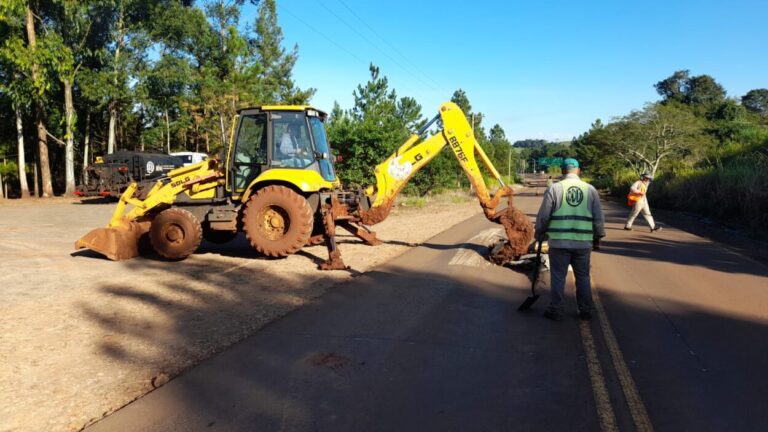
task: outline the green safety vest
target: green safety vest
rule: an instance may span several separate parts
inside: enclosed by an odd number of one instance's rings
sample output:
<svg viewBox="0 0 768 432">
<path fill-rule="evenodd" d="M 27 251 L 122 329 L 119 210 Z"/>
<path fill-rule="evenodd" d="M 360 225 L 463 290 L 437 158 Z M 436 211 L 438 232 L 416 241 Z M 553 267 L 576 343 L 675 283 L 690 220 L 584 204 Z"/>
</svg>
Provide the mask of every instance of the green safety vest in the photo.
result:
<svg viewBox="0 0 768 432">
<path fill-rule="evenodd" d="M 593 216 L 588 206 L 589 189 L 588 184 L 578 179 L 564 179 L 560 183 L 563 187 L 563 195 L 559 208 L 555 211 L 551 217 L 547 232 L 549 239 L 566 240 L 587 241 L 591 242 L 593 239 Z"/>
</svg>

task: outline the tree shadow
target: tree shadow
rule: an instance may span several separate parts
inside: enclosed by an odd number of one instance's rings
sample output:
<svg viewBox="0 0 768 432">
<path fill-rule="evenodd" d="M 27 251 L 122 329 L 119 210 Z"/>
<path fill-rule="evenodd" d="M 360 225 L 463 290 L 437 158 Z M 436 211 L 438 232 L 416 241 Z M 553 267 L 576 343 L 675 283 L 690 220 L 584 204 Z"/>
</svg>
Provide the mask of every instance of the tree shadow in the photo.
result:
<svg viewBox="0 0 768 432">
<path fill-rule="evenodd" d="M 90 205 L 109 204 L 113 204 L 119 201 L 119 199 L 111 197 L 105 197 L 99 196 L 97 197 L 86 197 L 82 198 L 78 201 L 71 202 L 74 205 Z"/>
<path fill-rule="evenodd" d="M 183 423 L 190 431 L 215 426 L 223 430 L 558 430 L 598 430 L 599 426 L 575 317 L 557 324 L 540 318 L 544 298 L 532 315 L 514 312 L 528 293 L 524 278 L 514 274 L 504 283 L 490 276 L 501 268 L 479 273 L 467 268 L 420 270 L 408 265 L 387 265 L 328 291 L 307 306 L 289 313 L 228 349 L 224 355 L 210 358 L 175 381 L 125 408 L 120 414 L 131 416 L 125 430 L 168 429 Z M 719 314 L 687 303 L 669 302 L 661 312 L 644 298 L 621 293 L 621 287 L 597 286 L 650 417 L 657 430 L 759 430 L 768 420 L 761 401 L 768 387 L 764 366 L 768 360 L 765 322 Z M 166 304 L 152 295 L 125 293 L 114 287 L 108 289 L 130 302 L 148 303 L 177 320 L 190 313 L 207 312 L 234 304 L 205 299 L 209 305 L 198 311 L 179 304 Z M 199 336 L 190 326 L 179 326 L 174 337 L 187 343 Z M 135 324 L 130 331 L 131 337 L 156 338 L 151 329 L 136 330 Z M 121 430 L 110 417 L 92 430 Z M 104 352 L 126 361 L 126 354 L 109 345 Z M 145 362 L 153 360 L 129 352 L 131 361 Z M 593 333 L 600 333 L 599 322 L 592 322 Z M 573 312 L 573 299 L 569 290 L 569 312 Z M 709 328 L 720 328 L 721 332 L 710 336 Z"/>
<path fill-rule="evenodd" d="M 689 235 L 680 240 L 676 240 L 677 235 L 672 229 L 651 233 L 649 228 L 644 221 L 637 223 L 630 232 L 623 230 L 628 212 L 621 211 L 615 206 L 606 206 L 605 210 L 606 226 L 606 231 L 618 231 L 626 234 L 617 238 L 613 236 L 607 236 L 601 244 L 601 253 L 613 255 L 617 255 L 652 261 L 661 261 L 693 267 L 703 267 L 728 273 L 742 273 L 760 276 L 768 276 L 768 270 L 756 263 L 752 265 L 744 256 L 729 251 L 730 244 L 711 243 L 707 240 L 692 239 Z M 656 221 L 665 226 L 668 220 Z"/>
</svg>

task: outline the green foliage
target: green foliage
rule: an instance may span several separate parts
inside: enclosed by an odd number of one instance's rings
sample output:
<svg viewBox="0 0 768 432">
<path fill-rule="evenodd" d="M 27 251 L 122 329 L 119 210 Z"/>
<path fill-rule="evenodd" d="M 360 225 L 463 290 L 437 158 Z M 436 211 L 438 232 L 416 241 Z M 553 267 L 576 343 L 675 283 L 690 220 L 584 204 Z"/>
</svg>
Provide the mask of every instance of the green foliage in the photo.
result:
<svg viewBox="0 0 768 432">
<path fill-rule="evenodd" d="M 337 105 L 332 112 L 328 128 L 329 139 L 335 151 L 342 156 L 342 161 L 337 164 L 339 174 L 345 183 L 367 185 L 374 183 L 373 168 L 388 157 L 410 135 L 406 124 L 420 121 L 420 107 L 412 105 L 412 101 L 401 101 L 400 105 L 395 91 L 389 89 L 388 78 L 380 76 L 379 67 L 370 64 L 370 80 L 364 85 L 358 85 L 353 94 L 355 104 L 352 109 L 344 111 Z"/>
<path fill-rule="evenodd" d="M 741 98 L 742 105 L 748 110 L 764 116 L 768 115 L 768 89 L 763 88 L 751 90 Z"/>
<path fill-rule="evenodd" d="M 656 83 L 655 88 L 662 97 L 662 102 L 649 104 L 642 110 L 625 115 L 606 125 L 598 121 L 586 132 L 571 143 L 580 161 L 591 168 L 589 173 L 597 175 L 592 184 L 622 198 L 641 171 L 648 171 L 657 174 L 648 193 L 653 205 L 701 213 L 723 220 L 737 222 L 764 232 L 768 217 L 768 128 L 764 121 L 765 108 L 768 104 L 768 90 L 758 89 L 749 92 L 739 101 L 725 98 L 725 90 L 709 75 L 691 76 L 686 69 Z"/>
</svg>

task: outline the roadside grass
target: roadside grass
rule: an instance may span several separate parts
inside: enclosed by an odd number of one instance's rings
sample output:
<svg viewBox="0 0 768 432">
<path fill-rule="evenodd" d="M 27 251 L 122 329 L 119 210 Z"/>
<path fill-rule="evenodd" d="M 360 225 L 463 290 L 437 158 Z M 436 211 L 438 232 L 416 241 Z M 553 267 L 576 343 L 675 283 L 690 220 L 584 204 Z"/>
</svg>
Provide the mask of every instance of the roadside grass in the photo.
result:
<svg viewBox="0 0 768 432">
<path fill-rule="evenodd" d="M 472 202 L 476 200 L 476 196 L 467 190 L 458 190 L 445 190 L 423 196 L 415 195 L 402 194 L 397 197 L 395 204 L 396 208 L 405 208 L 422 209 L 434 205 L 458 205 Z"/>
<path fill-rule="evenodd" d="M 760 238 L 768 238 L 768 179 L 768 163 L 761 161 L 750 161 L 738 160 L 719 167 L 684 168 L 660 174 L 651 184 L 648 194 L 651 207 L 697 214 L 724 223 L 744 227 Z M 608 190 L 609 194 L 621 200 L 627 193 L 631 184 L 637 179 L 637 175 L 630 170 L 621 170 L 608 177 L 600 178 L 593 183 L 599 190 Z"/>
</svg>

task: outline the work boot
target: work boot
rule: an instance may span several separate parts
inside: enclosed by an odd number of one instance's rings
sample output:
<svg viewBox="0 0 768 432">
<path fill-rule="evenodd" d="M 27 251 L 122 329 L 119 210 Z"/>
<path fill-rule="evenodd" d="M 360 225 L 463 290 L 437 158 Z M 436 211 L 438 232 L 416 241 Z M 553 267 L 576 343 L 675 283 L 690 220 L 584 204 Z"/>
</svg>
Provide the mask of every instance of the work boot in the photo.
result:
<svg viewBox="0 0 768 432">
<path fill-rule="evenodd" d="M 593 316 L 591 312 L 587 311 L 580 311 L 579 314 L 579 319 L 583 321 L 591 321 Z"/>
<path fill-rule="evenodd" d="M 563 315 L 559 313 L 548 310 L 543 313 L 544 317 L 550 320 L 555 321 L 562 321 L 563 319 Z"/>
<path fill-rule="evenodd" d="M 623 229 L 628 231 L 632 231 L 632 228 L 628 226 L 624 226 L 624 228 Z"/>
</svg>

